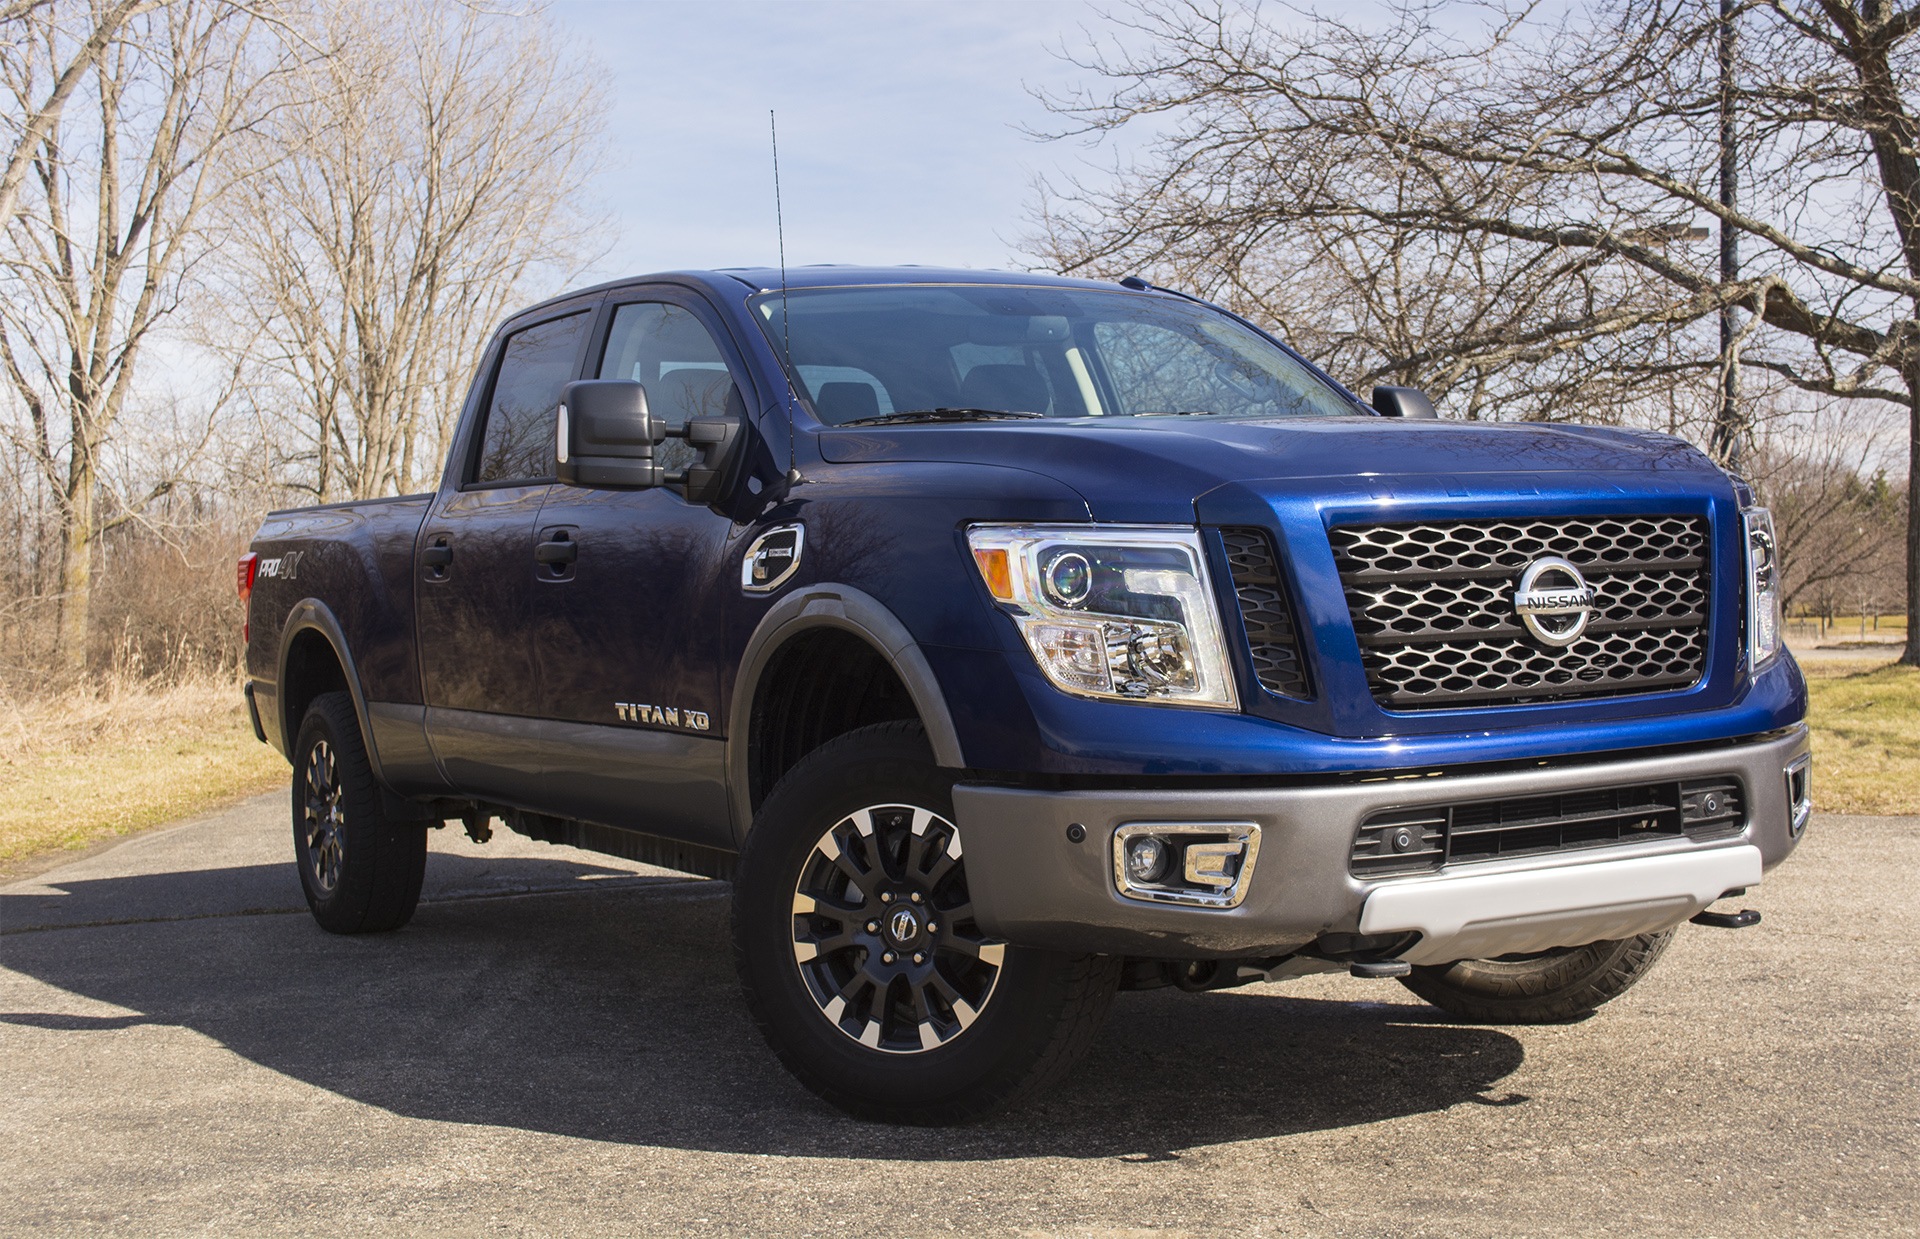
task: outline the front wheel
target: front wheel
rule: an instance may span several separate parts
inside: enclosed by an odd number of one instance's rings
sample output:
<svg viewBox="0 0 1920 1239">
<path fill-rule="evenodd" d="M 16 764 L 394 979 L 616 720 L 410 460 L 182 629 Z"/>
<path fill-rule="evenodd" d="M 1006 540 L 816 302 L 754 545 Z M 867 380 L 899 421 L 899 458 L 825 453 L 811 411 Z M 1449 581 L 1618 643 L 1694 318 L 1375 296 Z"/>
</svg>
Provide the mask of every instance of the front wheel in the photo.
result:
<svg viewBox="0 0 1920 1239">
<path fill-rule="evenodd" d="M 1647 973 L 1667 948 L 1677 930 L 1670 930 L 1524 955 L 1459 961 L 1446 965 L 1417 966 L 1401 982 L 1420 997 L 1454 1015 L 1473 1022 L 1503 1024 L 1556 1023 L 1580 1018 L 1621 994 Z"/>
<path fill-rule="evenodd" d="M 767 1041 L 789 1070 L 820 1097 L 857 1116 L 895 1123 L 938 1124 L 966 1121 L 1012 1103 L 1060 1077 L 1089 1046 L 1118 983 L 1118 959 L 1067 955 L 1005 945 L 986 937 L 974 919 L 959 831 L 952 820 L 951 777 L 935 766 L 920 724 L 895 722 L 862 728 L 831 741 L 802 760 L 770 794 L 753 824 L 735 882 L 733 917 L 736 957 L 749 1004 Z"/>
<path fill-rule="evenodd" d="M 411 918 L 421 892 L 427 849 L 426 824 L 418 822 L 395 822 L 386 817 L 353 706 L 346 692 L 321 693 L 312 702 L 299 729 L 293 753 L 292 821 L 297 863 L 305 896 L 315 920 L 330 933 L 349 934 L 399 929 Z"/>
</svg>

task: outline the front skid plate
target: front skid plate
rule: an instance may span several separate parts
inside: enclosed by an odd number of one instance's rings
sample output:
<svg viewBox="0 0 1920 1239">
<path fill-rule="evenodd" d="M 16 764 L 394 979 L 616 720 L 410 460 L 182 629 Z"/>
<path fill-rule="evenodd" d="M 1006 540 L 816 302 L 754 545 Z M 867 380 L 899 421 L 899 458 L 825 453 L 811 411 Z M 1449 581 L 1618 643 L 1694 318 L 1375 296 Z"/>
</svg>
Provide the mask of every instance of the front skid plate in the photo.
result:
<svg viewBox="0 0 1920 1239">
<path fill-rule="evenodd" d="M 1757 885 L 1762 877 L 1762 855 L 1757 847 L 1739 845 L 1686 854 L 1621 859 L 1526 872 L 1453 875 L 1401 882 L 1375 889 L 1367 898 L 1360 919 L 1361 934 L 1419 931 L 1423 939 L 1400 958 L 1417 965 L 1573 946 L 1657 931 L 1685 921 L 1730 890 Z"/>
</svg>

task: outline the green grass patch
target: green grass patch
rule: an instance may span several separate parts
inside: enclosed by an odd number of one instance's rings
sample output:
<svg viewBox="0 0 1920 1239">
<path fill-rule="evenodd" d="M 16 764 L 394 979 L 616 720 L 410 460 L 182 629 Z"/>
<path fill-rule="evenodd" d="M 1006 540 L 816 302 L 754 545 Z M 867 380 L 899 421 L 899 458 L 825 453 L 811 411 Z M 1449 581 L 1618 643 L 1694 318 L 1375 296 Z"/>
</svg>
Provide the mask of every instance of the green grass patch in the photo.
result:
<svg viewBox="0 0 1920 1239">
<path fill-rule="evenodd" d="M 1814 748 L 1814 797 L 1817 810 L 1831 812 L 1870 814 L 1920 814 L 1920 668 L 1881 661 L 1807 659 L 1802 665 L 1809 684 L 1809 718 Z"/>
</svg>

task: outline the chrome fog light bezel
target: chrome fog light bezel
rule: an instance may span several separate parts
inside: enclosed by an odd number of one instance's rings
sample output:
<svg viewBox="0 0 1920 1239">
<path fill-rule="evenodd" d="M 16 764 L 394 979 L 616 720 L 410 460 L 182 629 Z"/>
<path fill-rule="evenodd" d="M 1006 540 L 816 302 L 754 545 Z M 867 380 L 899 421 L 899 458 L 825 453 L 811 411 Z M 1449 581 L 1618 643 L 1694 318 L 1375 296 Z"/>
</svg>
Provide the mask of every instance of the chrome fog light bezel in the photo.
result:
<svg viewBox="0 0 1920 1239">
<path fill-rule="evenodd" d="M 1803 753 L 1787 765 L 1783 772 L 1788 803 L 1788 829 L 1790 838 L 1798 839 L 1804 832 L 1810 820 L 1813 807 L 1811 780 L 1812 753 Z"/>
<path fill-rule="evenodd" d="M 1259 854 L 1261 828 L 1253 822 L 1135 822 L 1116 827 L 1110 847 L 1114 888 L 1119 896 L 1134 901 L 1211 909 L 1236 909 L 1246 898 Z M 1143 881 L 1134 878 L 1127 861 L 1134 840 L 1151 835 L 1165 847 L 1169 862 L 1159 880 Z"/>
</svg>

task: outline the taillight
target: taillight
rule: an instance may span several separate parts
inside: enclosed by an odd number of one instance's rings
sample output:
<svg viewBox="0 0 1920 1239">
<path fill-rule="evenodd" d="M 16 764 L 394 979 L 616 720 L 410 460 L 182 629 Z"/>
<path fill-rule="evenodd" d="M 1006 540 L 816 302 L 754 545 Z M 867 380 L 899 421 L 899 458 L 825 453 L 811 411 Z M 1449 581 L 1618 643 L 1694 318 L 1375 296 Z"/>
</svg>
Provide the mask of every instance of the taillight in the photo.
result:
<svg viewBox="0 0 1920 1239">
<path fill-rule="evenodd" d="M 249 552 L 239 558 L 237 566 L 237 582 L 239 598 L 243 601 L 249 601 L 253 586 L 259 558 L 257 553 Z"/>
</svg>

